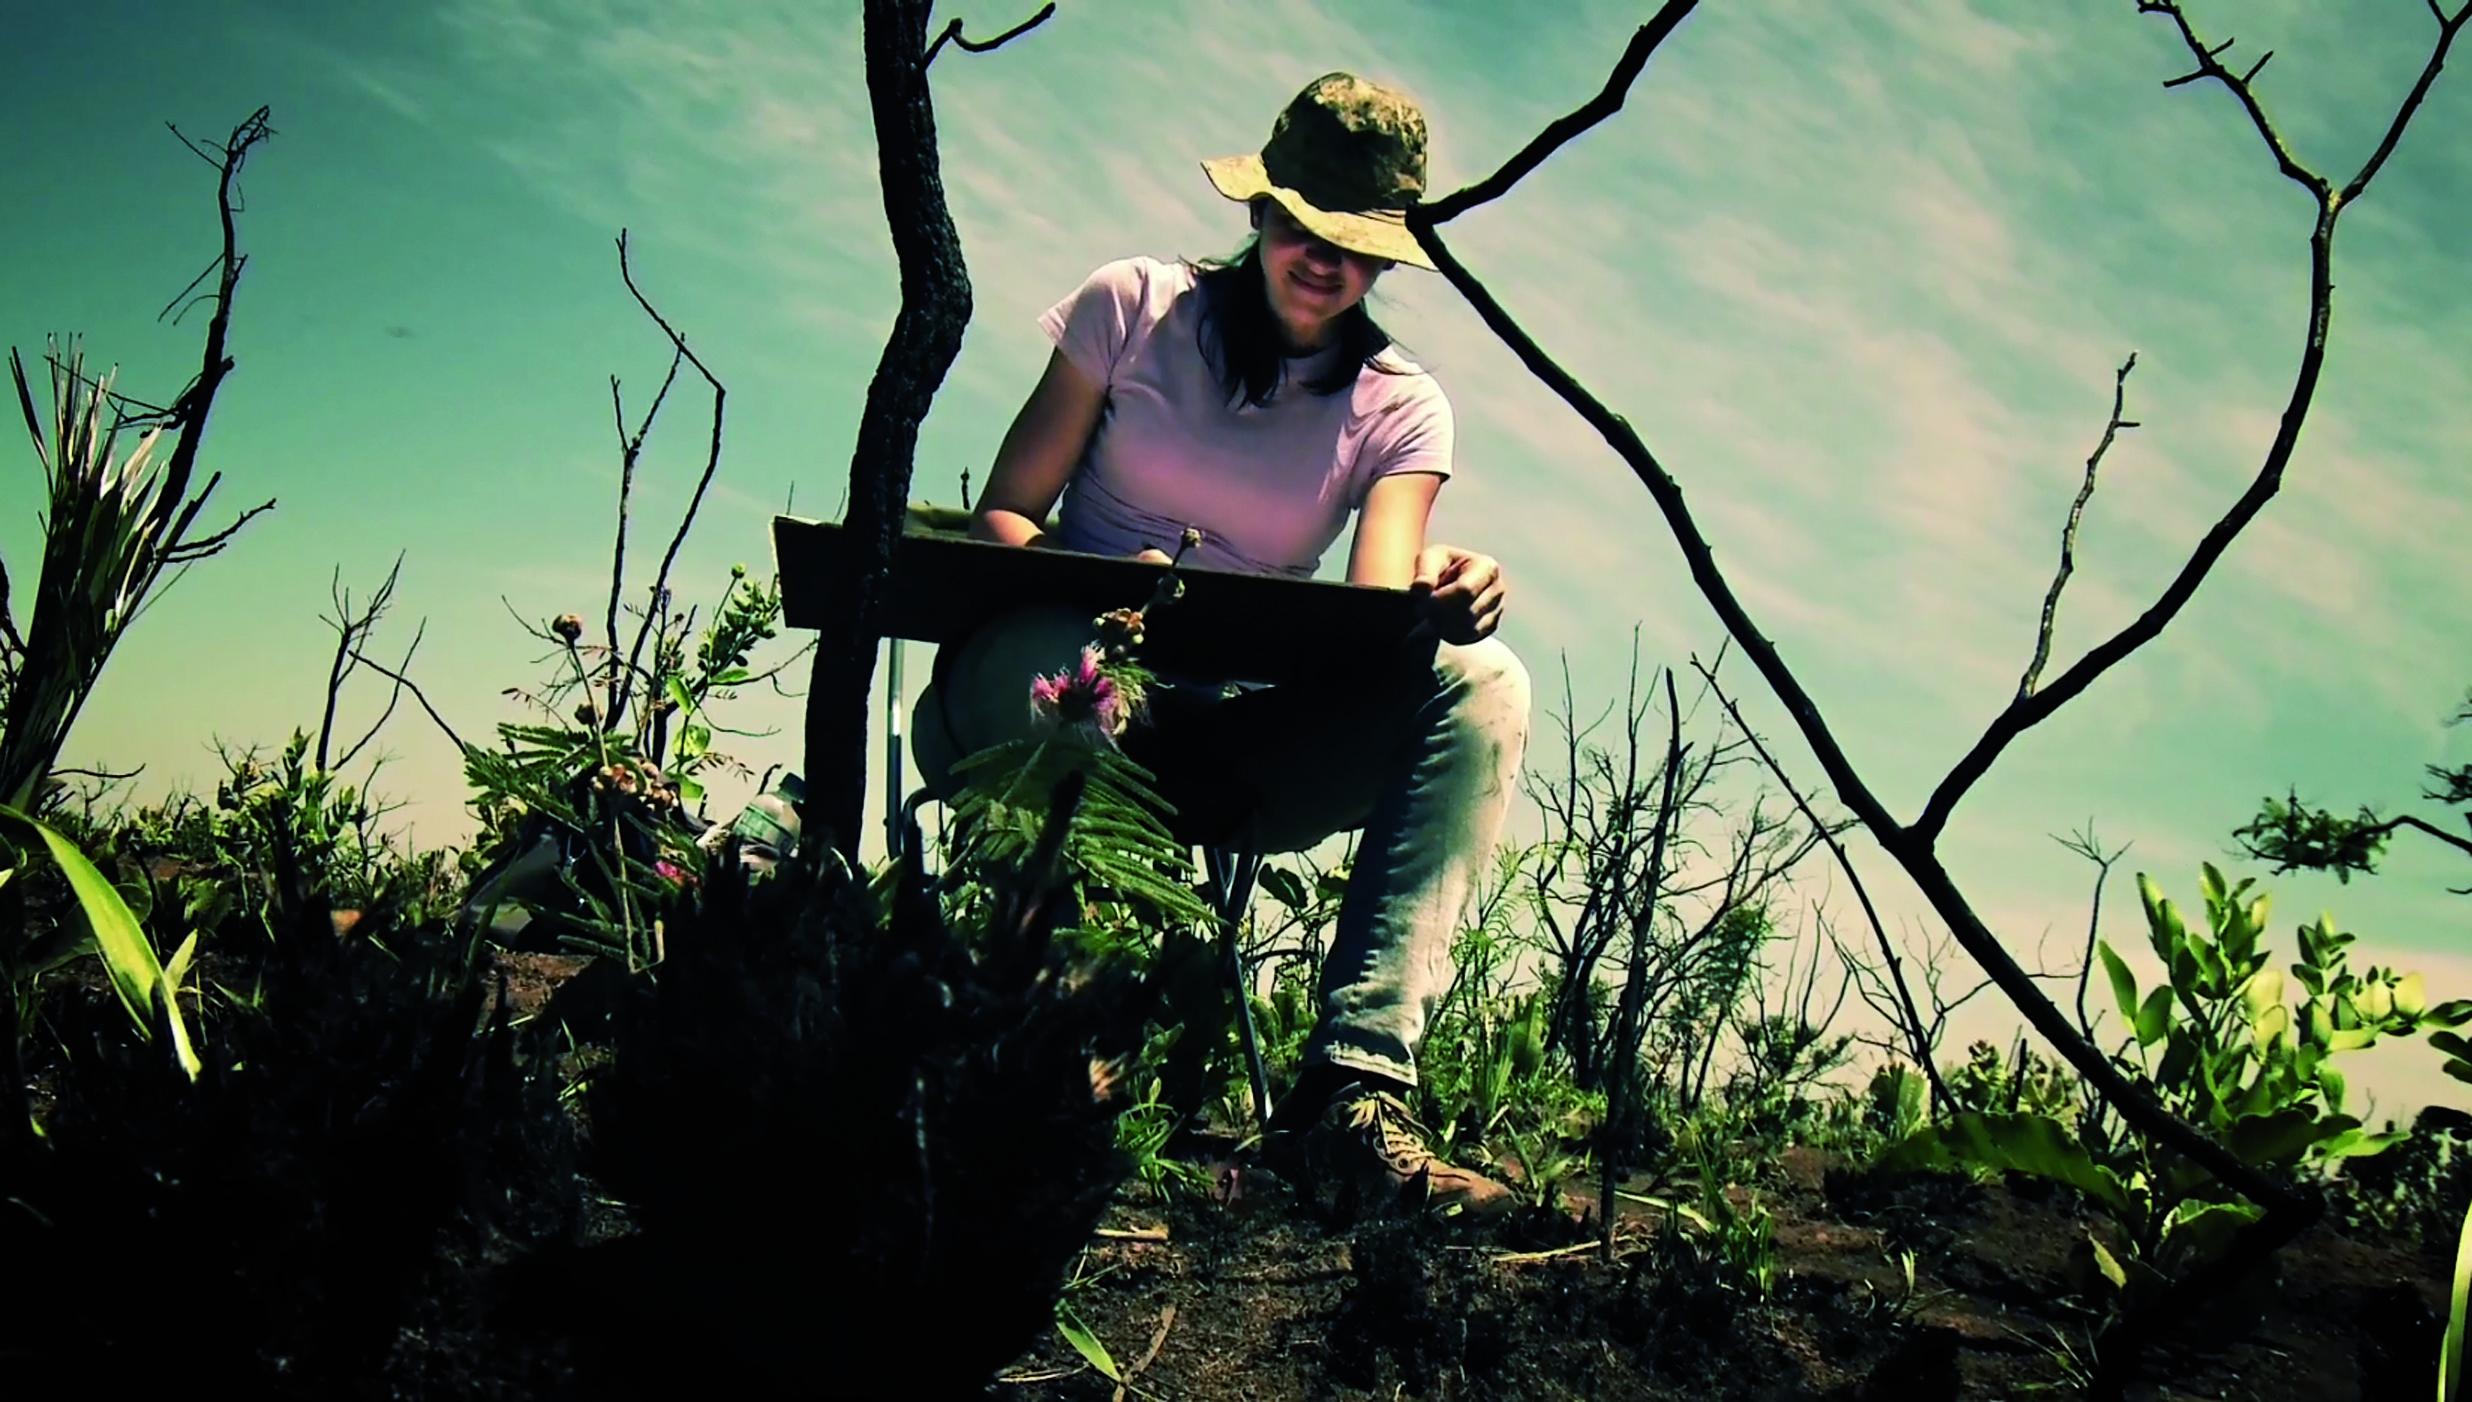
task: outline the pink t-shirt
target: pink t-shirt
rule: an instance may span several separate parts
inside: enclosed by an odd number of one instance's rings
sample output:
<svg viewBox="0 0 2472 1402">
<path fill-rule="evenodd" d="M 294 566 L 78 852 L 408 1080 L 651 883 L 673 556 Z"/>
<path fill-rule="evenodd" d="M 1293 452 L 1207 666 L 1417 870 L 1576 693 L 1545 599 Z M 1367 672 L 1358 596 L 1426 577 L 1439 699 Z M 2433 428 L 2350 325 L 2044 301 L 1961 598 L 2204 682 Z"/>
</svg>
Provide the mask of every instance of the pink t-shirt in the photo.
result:
<svg viewBox="0 0 2472 1402">
<path fill-rule="evenodd" d="M 1108 389 L 1100 424 L 1061 500 L 1056 532 L 1067 549 L 1122 556 L 1153 545 L 1171 553 L 1187 525 L 1202 531 L 1202 544 L 1184 559 L 1203 568 L 1310 576 L 1375 479 L 1396 473 L 1451 474 L 1454 430 L 1448 403 L 1433 377 L 1388 349 L 1361 372 L 1352 388 L 1324 397 L 1303 387 L 1334 364 L 1335 349 L 1287 362 L 1287 380 L 1263 407 L 1234 406 L 1203 354 L 1197 332 L 1204 298 L 1190 265 L 1138 257 L 1107 264 L 1040 318 L 1041 326 L 1071 362 Z"/>
</svg>

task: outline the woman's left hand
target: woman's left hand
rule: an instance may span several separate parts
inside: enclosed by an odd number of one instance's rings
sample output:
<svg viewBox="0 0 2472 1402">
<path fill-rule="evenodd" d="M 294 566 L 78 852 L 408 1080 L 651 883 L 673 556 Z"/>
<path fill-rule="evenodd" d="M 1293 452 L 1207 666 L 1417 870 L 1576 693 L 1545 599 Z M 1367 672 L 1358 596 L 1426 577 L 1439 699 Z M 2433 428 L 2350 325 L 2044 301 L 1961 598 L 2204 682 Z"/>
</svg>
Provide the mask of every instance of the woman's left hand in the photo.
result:
<svg viewBox="0 0 2472 1402">
<path fill-rule="evenodd" d="M 1444 641 L 1470 645 L 1495 633 L 1507 600 L 1507 590 L 1500 564 L 1492 557 L 1445 545 L 1431 545 L 1419 552 L 1410 592 L 1418 598 L 1425 620 Z"/>
</svg>

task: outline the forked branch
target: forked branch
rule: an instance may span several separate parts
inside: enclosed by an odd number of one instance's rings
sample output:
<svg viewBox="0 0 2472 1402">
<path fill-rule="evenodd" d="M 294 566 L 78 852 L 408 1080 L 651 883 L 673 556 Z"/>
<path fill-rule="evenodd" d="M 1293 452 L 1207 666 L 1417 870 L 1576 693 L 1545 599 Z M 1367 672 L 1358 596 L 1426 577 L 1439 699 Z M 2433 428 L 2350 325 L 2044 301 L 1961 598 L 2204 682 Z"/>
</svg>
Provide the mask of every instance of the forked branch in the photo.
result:
<svg viewBox="0 0 2472 1402">
<path fill-rule="evenodd" d="M 2140 11 L 2173 17 L 2203 76 L 2219 80 L 2245 108 L 2285 174 L 2312 191 L 2319 207 L 2310 238 L 2311 288 L 2300 362 L 2274 439 L 2251 485 L 2203 537 L 2155 603 L 2115 634 L 2092 649 L 2044 689 L 2012 701 L 1943 779 L 1913 824 L 1914 835 L 1926 842 L 1936 837 L 1960 799 L 2016 737 L 2042 721 L 2120 661 L 2157 636 L 2187 603 L 2223 554 L 2277 492 L 2312 402 L 2323 364 L 2331 309 L 2333 232 L 2340 213 L 2361 190 L 2395 144 L 2468 17 L 2472 19 L 2472 4 L 2441 25 L 2440 35 L 2419 83 L 2399 108 L 2379 151 L 2339 196 L 2324 178 L 2298 165 L 2273 129 L 2245 79 L 2223 67 L 2193 32 L 2175 0 L 2140 0 Z"/>
</svg>

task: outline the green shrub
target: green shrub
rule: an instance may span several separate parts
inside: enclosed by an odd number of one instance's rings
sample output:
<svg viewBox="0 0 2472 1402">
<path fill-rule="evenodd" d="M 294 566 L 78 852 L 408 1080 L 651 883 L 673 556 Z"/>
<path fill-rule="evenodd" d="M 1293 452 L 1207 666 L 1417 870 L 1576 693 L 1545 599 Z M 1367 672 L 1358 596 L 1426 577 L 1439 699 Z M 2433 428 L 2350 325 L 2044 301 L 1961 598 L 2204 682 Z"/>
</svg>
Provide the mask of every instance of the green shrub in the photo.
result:
<svg viewBox="0 0 2472 1402">
<path fill-rule="evenodd" d="M 2217 1138 L 2249 1165 L 2293 1174 L 2322 1173 L 2347 1159 L 2381 1153 L 2404 1137 L 2400 1132 L 2372 1132 L 2345 1110 L 2346 1085 L 2334 1059 L 2389 1037 L 2472 1022 L 2472 1001 L 2430 1006 L 2419 976 L 2376 966 L 2354 973 L 2345 952 L 2356 938 L 2324 917 L 2297 930 L 2300 958 L 2284 974 L 2262 942 L 2270 906 L 2247 879 L 2232 887 L 2211 864 L 2203 868 L 2204 923 L 2192 924 L 2146 875 L 2138 877 L 2152 946 L 2167 971 L 2166 981 L 2142 993 L 2126 963 L 2106 944 L 2098 949 L 2131 1036 L 2117 1063 L 2174 1112 Z M 1961 1110 L 1891 1150 L 1890 1161 L 1907 1167 L 1954 1163 L 2051 1179 L 2077 1189 L 2112 1218 L 2125 1259 L 2096 1242 L 2097 1263 L 2117 1287 L 2176 1273 L 2214 1255 L 2262 1209 L 2234 1197 L 2209 1171 L 2166 1148 L 2112 1128 L 2108 1115 L 2071 1116 L 2023 1107 Z"/>
</svg>

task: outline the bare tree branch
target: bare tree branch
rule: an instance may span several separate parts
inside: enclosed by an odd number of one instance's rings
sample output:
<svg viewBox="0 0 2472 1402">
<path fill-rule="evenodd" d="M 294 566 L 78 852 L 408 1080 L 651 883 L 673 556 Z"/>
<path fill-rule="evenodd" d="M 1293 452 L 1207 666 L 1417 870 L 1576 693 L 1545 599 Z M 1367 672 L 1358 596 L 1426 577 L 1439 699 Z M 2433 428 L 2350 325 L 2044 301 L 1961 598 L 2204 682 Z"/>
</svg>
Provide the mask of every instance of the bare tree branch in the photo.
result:
<svg viewBox="0 0 2472 1402">
<path fill-rule="evenodd" d="M 232 296 L 246 260 L 237 250 L 236 187 L 249 150 L 272 133 L 269 108 L 261 107 L 234 129 L 217 158 L 209 158 L 219 169 L 218 203 L 222 238 L 215 312 L 208 325 L 198 376 L 175 400 L 171 410 L 179 425 L 179 436 L 165 471 L 163 502 L 178 501 L 185 493 L 216 391 L 234 364 L 226 352 Z M 184 135 L 180 137 L 194 152 L 200 149 Z M 204 500 L 203 494 L 190 508 L 191 516 Z"/>
<path fill-rule="evenodd" d="M 2107 425 L 2086 463 L 2082 485 L 2068 513 L 2062 533 L 2058 568 L 2043 603 L 2034 655 L 2020 681 L 2017 698 L 2031 697 L 2049 656 L 2060 596 L 2073 571 L 2076 538 L 2082 515 L 2094 489 L 2100 463 L 2119 432 L 2139 426 L 2122 418 L 2126 378 L 2137 361 L 2133 351 L 2116 373 L 2114 401 Z"/>
<path fill-rule="evenodd" d="M 1937 1107 L 1949 1104 L 1947 1092 L 1935 1063 L 1932 1041 L 1906 981 L 1901 961 L 1858 872 L 1832 826 L 1822 821 L 1798 788 L 1748 724 L 1733 700 L 1720 688 L 1713 668 L 1703 666 L 1695 656 L 1691 663 L 1803 816 L 1804 820 L 1826 845 L 1849 881 L 1863 913 L 1874 934 L 1902 1012 L 1901 1027 L 1909 1039 L 1908 1052 L 1928 1081 Z"/>
<path fill-rule="evenodd" d="M 1428 228 L 1445 223 L 1472 208 L 1499 198 L 1561 147 L 1620 110 L 1630 88 L 1659 46 L 1696 7 L 1697 0 L 1666 0 L 1657 13 L 1636 30 L 1604 86 L 1592 100 L 1549 125 L 1495 173 L 1440 200 L 1430 202 L 1410 211 L 1409 220 L 1412 229 L 1421 221 Z"/>
<path fill-rule="evenodd" d="M 2010 705 L 1940 786 L 1910 830 L 1892 819 L 1852 766 L 1811 699 L 1725 581 L 1674 480 L 1629 426 L 1544 353 L 1437 237 L 1436 220 L 1499 193 L 1558 143 L 1544 140 L 1464 198 L 1408 210 L 1407 225 L 1440 270 L 1530 369 L 1605 437 L 1650 491 L 1679 543 L 1695 582 L 1800 728 L 1839 796 L 1911 876 L 1954 936 L 2036 1029 L 2140 1131 L 2184 1155 L 2268 1210 L 2236 1255 L 2252 1263 L 2315 1216 L 2314 1196 L 2252 1169 L 2215 1140 L 2173 1113 L 2090 1044 L 1977 916 L 1932 847 L 1955 801 L 2014 737 L 2081 691 L 2107 668 L 2156 635 L 2177 612 L 2237 534 L 2273 494 L 2296 442 L 2323 360 L 2331 275 L 2330 235 L 2335 211 L 2327 185 L 2293 163 L 2242 81 L 2196 42 L 2174 4 L 2144 0 L 2143 8 L 2172 13 L 2200 59 L 2200 71 L 2218 78 L 2241 98 L 2281 165 L 2319 196 L 2319 215 L 2312 236 L 2312 295 L 2306 347 L 2283 423 L 2254 485 L 2206 537 L 2157 605 L 2071 667 L 2051 687 Z M 1563 140 L 1618 104 L 1621 87 L 1645 65 L 1653 37 L 1645 28 L 1625 54 L 1608 93 L 1554 133 Z M 1677 0 L 1659 18 L 1684 10 Z"/>
<path fill-rule="evenodd" d="M 1662 766 L 1662 793 L 1653 830 L 1645 885 L 1647 894 L 1633 923 L 1631 959 L 1615 1024 L 1618 1029 L 1608 1112 L 1602 1131 L 1600 1203 L 1601 1249 L 1608 1261 L 1613 1257 L 1616 1224 L 1615 1195 L 1620 1178 L 1622 1139 L 1637 1113 L 1639 1088 L 1631 1072 L 1639 1043 L 1646 1000 L 1645 949 L 1659 905 L 1657 898 L 1674 813 L 1674 786 L 1686 752 L 1680 737 L 1680 712 L 1670 668 L 1664 673 L 1670 732 Z"/>
<path fill-rule="evenodd" d="M 2172 19 L 2198 66 L 2191 72 L 2164 83 L 2167 89 L 2211 78 L 2220 81 L 2235 95 L 2286 177 L 2300 184 L 2324 205 L 2331 191 L 2327 180 L 2299 164 L 2275 129 L 2245 78 L 2233 74 L 2220 61 L 2220 56 L 2233 46 L 2233 39 L 2208 47 L 2196 34 L 2177 0 L 2139 0 L 2138 11 L 2144 14 L 2162 13 Z"/>
<path fill-rule="evenodd" d="M 101 769 L 80 767 L 65 767 L 52 769 L 49 776 L 55 779 L 69 777 L 87 777 L 97 779 L 107 784 L 120 782 L 137 777 L 142 774 L 144 766 L 140 765 L 128 771 L 110 771 Z"/>
<path fill-rule="evenodd" d="M 1050 0 L 1028 19 L 989 40 L 974 41 L 962 35 L 963 21 L 957 17 L 951 20 L 927 48 L 918 65 L 922 71 L 932 62 L 943 45 L 949 41 L 966 51 L 977 53 L 990 51 L 1033 29 L 1051 17 L 1057 8 L 1054 2 Z"/>
<path fill-rule="evenodd" d="M 2201 63 L 2201 74 L 2220 80 L 2249 110 L 2284 170 L 2316 195 L 2318 211 L 2310 239 L 2311 293 L 2301 358 L 2276 435 L 2252 484 L 2205 536 L 2154 605 L 2078 660 L 2048 687 L 2009 705 L 1940 783 L 1913 824 L 1913 836 L 1926 843 L 1936 837 L 1958 802 L 2011 741 L 2087 688 L 2099 676 L 2154 637 L 2179 613 L 2230 545 L 2277 492 L 2311 405 L 2323 363 L 2331 312 L 2333 231 L 2344 204 L 2323 178 L 2297 165 L 2280 143 L 2244 81 L 2221 67 L 2193 35 L 2175 0 L 2140 0 L 2140 11 L 2170 14 Z M 2388 143 L 2396 140 L 2472 5 L 2443 29 L 2432 61 L 2388 132 Z M 2373 169 L 2367 166 L 2351 192 L 2356 195 Z"/>
<path fill-rule="evenodd" d="M 215 554 L 252 519 L 275 508 L 277 500 L 271 499 L 246 510 L 228 526 L 208 536 L 165 549 L 160 557 L 168 564 L 183 564 Z M 210 476 L 206 489 L 201 494 L 201 500 L 221 480 L 218 472 Z"/>
</svg>

